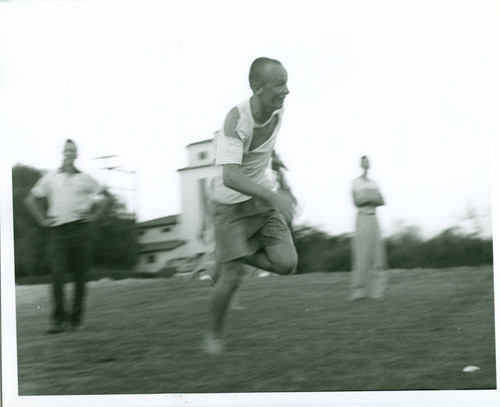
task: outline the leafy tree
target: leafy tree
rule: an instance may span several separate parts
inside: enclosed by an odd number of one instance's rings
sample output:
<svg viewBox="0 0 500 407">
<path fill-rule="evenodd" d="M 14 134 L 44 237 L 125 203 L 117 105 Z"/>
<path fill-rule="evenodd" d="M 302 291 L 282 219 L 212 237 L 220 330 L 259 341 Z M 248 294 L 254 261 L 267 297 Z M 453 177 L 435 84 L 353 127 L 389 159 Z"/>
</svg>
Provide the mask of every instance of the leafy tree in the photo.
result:
<svg viewBox="0 0 500 407">
<path fill-rule="evenodd" d="M 111 195 L 110 202 L 102 215 L 93 226 L 94 263 L 105 267 L 130 269 L 134 267 L 136 261 L 137 245 L 137 238 L 135 228 L 135 218 L 127 213 L 125 204 L 114 195 Z"/>
<path fill-rule="evenodd" d="M 24 201 L 28 193 L 42 175 L 41 170 L 31 167 L 18 164 L 13 167 L 12 176 L 13 212 L 15 266 L 16 276 L 20 276 L 38 274 L 45 274 L 48 272 L 45 255 L 46 249 L 46 231 L 38 226 L 25 206 Z"/>
<path fill-rule="evenodd" d="M 350 238 L 346 235 L 334 237 L 328 235 L 327 233 L 312 226 L 301 225 L 294 228 L 293 233 L 295 245 L 298 255 L 298 269 L 300 273 L 319 271 L 346 271 L 350 269 Z"/>
<path fill-rule="evenodd" d="M 438 235 L 430 239 L 422 244 L 423 255 L 422 262 L 422 267 L 445 267 L 472 266 L 484 264 L 493 264 L 493 254 L 492 239 L 480 239 L 476 233 L 468 234 L 461 232 L 457 227 L 452 227 L 445 230 Z"/>
<path fill-rule="evenodd" d="M 431 238 L 426 240 L 422 237 L 418 228 L 413 226 L 408 226 L 386 239 L 388 263 L 391 268 L 437 268 L 493 264 L 493 257 L 492 240 L 477 237 L 476 233 L 468 234 L 462 232 L 457 228 L 450 228 Z M 332 236 L 314 227 L 301 225 L 294 229 L 294 239 L 299 258 L 298 269 L 300 273 L 319 271 L 351 271 L 351 236 L 347 234 L 336 236 Z"/>
<path fill-rule="evenodd" d="M 390 267 L 397 268 L 415 268 L 422 265 L 422 261 L 423 251 L 422 247 L 423 239 L 418 228 L 414 226 L 406 226 L 400 231 L 386 240 L 387 257 Z"/>
</svg>

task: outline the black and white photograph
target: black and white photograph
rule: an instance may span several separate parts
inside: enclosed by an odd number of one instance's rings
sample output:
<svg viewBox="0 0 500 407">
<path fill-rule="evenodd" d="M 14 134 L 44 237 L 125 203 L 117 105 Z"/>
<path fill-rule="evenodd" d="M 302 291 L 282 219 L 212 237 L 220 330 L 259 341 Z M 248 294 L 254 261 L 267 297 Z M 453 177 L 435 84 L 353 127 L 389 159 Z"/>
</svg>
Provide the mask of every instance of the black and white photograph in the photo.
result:
<svg viewBox="0 0 500 407">
<path fill-rule="evenodd" d="M 495 311 L 494 246 L 497 229 L 500 111 L 500 2 L 495 0 L 307 0 L 25 1 L 0 1 L 1 323 L 1 405 L 10 406 L 308 406 L 491 406 L 499 404 Z"/>
</svg>

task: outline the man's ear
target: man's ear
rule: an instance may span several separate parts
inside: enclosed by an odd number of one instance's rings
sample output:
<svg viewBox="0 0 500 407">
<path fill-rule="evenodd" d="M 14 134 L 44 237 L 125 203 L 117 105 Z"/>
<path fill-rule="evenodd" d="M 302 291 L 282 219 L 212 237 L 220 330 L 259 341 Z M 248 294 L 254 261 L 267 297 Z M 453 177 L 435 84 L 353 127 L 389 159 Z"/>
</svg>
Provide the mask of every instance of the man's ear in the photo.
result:
<svg viewBox="0 0 500 407">
<path fill-rule="evenodd" d="M 260 94 L 262 90 L 262 85 L 260 83 L 256 82 L 255 82 L 250 85 L 250 86 L 254 94 Z"/>
</svg>

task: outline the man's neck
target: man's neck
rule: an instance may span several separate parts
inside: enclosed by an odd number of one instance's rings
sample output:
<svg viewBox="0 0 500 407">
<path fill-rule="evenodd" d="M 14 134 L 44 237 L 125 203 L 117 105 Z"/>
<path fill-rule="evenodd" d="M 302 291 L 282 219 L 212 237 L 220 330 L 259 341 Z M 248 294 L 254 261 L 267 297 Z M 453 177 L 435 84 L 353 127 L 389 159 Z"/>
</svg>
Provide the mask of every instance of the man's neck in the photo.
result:
<svg viewBox="0 0 500 407">
<path fill-rule="evenodd" d="M 73 164 L 63 164 L 61 167 L 61 171 L 68 174 L 74 174 L 78 172 L 74 166 Z"/>
<path fill-rule="evenodd" d="M 255 95 L 250 98 L 250 101 L 251 111 L 255 122 L 259 124 L 265 123 L 271 116 L 274 111 L 272 110 L 267 111 L 262 105 Z"/>
</svg>

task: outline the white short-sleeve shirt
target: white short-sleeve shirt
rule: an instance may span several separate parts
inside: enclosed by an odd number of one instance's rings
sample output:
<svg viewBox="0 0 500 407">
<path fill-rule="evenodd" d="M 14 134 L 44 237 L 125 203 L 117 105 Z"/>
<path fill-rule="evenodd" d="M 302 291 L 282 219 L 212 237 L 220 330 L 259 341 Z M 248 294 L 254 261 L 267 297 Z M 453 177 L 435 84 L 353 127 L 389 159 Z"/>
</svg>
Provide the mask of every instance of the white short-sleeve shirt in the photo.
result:
<svg viewBox="0 0 500 407">
<path fill-rule="evenodd" d="M 222 175 L 222 165 L 227 164 L 239 164 L 241 171 L 255 182 L 272 190 L 276 189 L 278 185 L 270 170 L 270 162 L 276 139 L 277 134 L 280 128 L 283 108 L 275 111 L 271 117 L 265 124 L 259 125 L 254 121 L 250 105 L 250 99 L 248 99 L 237 106 L 239 113 L 239 120 L 236 128 L 237 138 L 227 137 L 222 129 L 215 133 L 214 141 L 215 145 L 215 163 L 219 168 L 219 173 L 212 181 L 212 196 L 214 200 L 221 203 L 230 204 L 242 202 L 251 198 L 251 197 L 226 187 L 223 182 Z M 250 150 L 253 134 L 255 128 L 265 126 L 276 115 L 278 120 L 272 134 L 267 141 L 255 149 Z"/>
<path fill-rule="evenodd" d="M 48 202 L 48 216 L 54 220 L 53 226 L 58 226 L 67 223 L 84 219 L 89 215 L 93 205 L 98 198 L 98 195 L 103 192 L 103 188 L 95 179 L 88 175 L 80 172 L 70 174 L 59 170 L 49 172 L 41 177 L 30 192 L 37 198 L 46 198 Z"/>
</svg>

